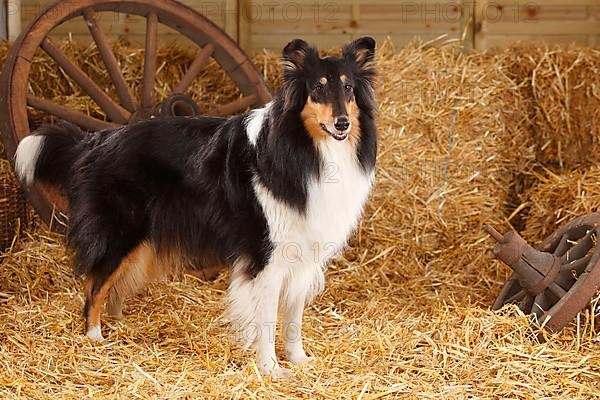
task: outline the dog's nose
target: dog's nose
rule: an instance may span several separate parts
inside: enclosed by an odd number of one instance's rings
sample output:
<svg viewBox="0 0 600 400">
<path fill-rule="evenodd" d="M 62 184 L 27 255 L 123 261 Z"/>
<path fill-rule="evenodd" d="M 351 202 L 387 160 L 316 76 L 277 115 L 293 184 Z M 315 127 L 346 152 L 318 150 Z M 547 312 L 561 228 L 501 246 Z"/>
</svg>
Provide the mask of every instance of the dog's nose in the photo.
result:
<svg viewBox="0 0 600 400">
<path fill-rule="evenodd" d="M 336 117 L 334 121 L 334 127 L 339 131 L 345 131 L 349 128 L 350 124 L 348 117 L 344 116 L 339 116 L 341 117 Z"/>
</svg>

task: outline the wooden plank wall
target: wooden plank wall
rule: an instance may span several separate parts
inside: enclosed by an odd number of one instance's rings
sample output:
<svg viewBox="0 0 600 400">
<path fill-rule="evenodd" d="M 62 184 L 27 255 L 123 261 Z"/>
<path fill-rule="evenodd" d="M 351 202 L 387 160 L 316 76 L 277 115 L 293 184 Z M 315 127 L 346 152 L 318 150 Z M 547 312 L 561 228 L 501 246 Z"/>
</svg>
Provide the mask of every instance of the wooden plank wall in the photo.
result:
<svg viewBox="0 0 600 400">
<path fill-rule="evenodd" d="M 494 0 L 477 3 L 475 21 L 475 46 L 479 49 L 485 49 L 493 47 L 504 46 L 519 40 L 541 43 L 558 43 L 562 44 L 575 43 L 592 46 L 600 44 L 600 0 L 538 0 L 532 1 Z"/>
<path fill-rule="evenodd" d="M 143 45 L 145 32 L 145 18 L 125 13 L 129 8 L 125 4 L 122 8 L 123 13 L 102 12 L 97 15 L 100 25 L 111 40 L 122 39 L 136 45 Z M 237 0 L 217 0 L 213 1 L 191 0 L 179 0 L 180 2 L 189 6 L 200 12 L 225 31 L 232 37 L 237 38 L 238 34 L 238 21 Z M 71 36 L 74 40 L 86 42 L 92 41 L 89 32 L 82 18 L 76 18 L 62 24 L 52 32 L 52 36 L 59 37 Z M 41 13 L 46 5 L 56 0 L 22 0 L 20 6 L 21 20 L 24 27 Z M 187 39 L 183 39 L 179 33 L 163 25 L 159 25 L 159 40 L 163 43 L 180 42 L 185 43 Z M 77 5 L 77 0 L 65 0 L 65 3 L 70 2 Z"/>
<path fill-rule="evenodd" d="M 330 1 L 298 0 L 291 2 L 268 0 L 242 0 L 240 4 L 240 33 L 242 47 L 250 51 L 259 51 L 265 48 L 274 50 L 279 49 L 290 39 L 298 37 L 318 44 L 323 48 L 336 46 L 352 38 L 368 34 L 379 40 L 389 37 L 396 43 L 401 45 L 406 43 L 416 36 L 429 40 L 444 34 L 456 38 L 460 37 L 462 20 L 459 2 L 446 0 L 405 2 L 394 0 L 342 0 Z"/>
<path fill-rule="evenodd" d="M 250 53 L 261 51 L 265 48 L 278 51 L 292 38 L 300 37 L 318 44 L 321 48 L 334 47 L 359 35 L 370 34 L 380 41 L 389 36 L 397 45 L 403 45 L 417 35 L 426 41 L 446 34 L 449 38 L 463 38 L 466 47 L 482 49 L 506 45 L 516 40 L 530 40 L 549 43 L 565 43 L 574 42 L 586 45 L 600 45 L 600 0 L 415 0 L 411 1 L 389 0 L 296 0 L 292 2 L 279 0 L 179 0 L 205 15 L 239 42 L 243 49 Z M 142 17 L 106 13 L 100 16 L 101 25 L 112 39 L 124 39 L 136 44 L 143 44 L 146 23 Z M 86 25 L 79 19 L 64 24 L 55 30 L 54 36 L 71 35 L 75 40 L 90 41 Z M 36 17 L 50 0 L 22 0 L 19 9 L 23 26 Z M 161 42 L 182 42 L 181 36 L 169 28 L 161 27 L 159 31 Z"/>
</svg>

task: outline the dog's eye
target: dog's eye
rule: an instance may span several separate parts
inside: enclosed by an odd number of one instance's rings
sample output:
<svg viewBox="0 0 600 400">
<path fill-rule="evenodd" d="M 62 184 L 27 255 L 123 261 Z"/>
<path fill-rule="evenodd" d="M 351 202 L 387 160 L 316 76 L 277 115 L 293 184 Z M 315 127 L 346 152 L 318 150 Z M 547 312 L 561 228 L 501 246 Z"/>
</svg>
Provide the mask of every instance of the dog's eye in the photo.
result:
<svg viewBox="0 0 600 400">
<path fill-rule="evenodd" d="M 324 91 L 324 87 L 321 83 L 317 83 L 314 87 L 314 90 L 317 92 L 322 93 Z"/>
<path fill-rule="evenodd" d="M 353 87 L 351 85 L 347 84 L 344 87 L 345 90 L 347 90 L 345 91 L 349 93 L 353 91 Z"/>
</svg>

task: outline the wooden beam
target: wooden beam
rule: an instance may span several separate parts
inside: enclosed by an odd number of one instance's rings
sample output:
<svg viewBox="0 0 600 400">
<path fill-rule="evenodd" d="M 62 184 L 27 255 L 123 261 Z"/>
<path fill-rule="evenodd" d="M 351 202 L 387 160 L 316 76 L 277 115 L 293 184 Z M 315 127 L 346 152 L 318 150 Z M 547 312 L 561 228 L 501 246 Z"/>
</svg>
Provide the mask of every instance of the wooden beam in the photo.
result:
<svg viewBox="0 0 600 400">
<path fill-rule="evenodd" d="M 530 1 L 531 6 L 537 7 L 550 6 L 600 6 L 600 0 L 536 0 L 531 2 Z M 518 4 L 513 0 L 494 0 L 490 5 L 505 7 L 514 6 Z M 527 6 L 529 2 L 526 2 L 522 5 Z"/>
<path fill-rule="evenodd" d="M 8 35 L 7 22 L 7 2 L 6 0 L 2 0 L 1 2 L 0 0 L 0 39 L 4 39 L 3 40 L 7 39 Z"/>
<path fill-rule="evenodd" d="M 534 23 L 525 23 L 521 22 L 513 23 L 492 23 L 486 24 L 485 34 L 489 36 L 494 35 L 502 35 L 506 36 L 521 35 L 549 36 L 556 35 L 600 35 L 600 23 L 593 21 L 562 21 L 558 23 L 554 21 L 538 21 Z"/>
<path fill-rule="evenodd" d="M 14 42 L 21 32 L 21 0 L 11 0 L 6 2 L 7 8 L 7 34 L 9 42 Z"/>
<path fill-rule="evenodd" d="M 224 14 L 225 19 L 224 24 L 224 30 L 236 43 L 239 42 L 239 36 L 238 27 L 239 15 L 238 0 L 226 0 L 220 4 L 225 7 Z"/>
</svg>

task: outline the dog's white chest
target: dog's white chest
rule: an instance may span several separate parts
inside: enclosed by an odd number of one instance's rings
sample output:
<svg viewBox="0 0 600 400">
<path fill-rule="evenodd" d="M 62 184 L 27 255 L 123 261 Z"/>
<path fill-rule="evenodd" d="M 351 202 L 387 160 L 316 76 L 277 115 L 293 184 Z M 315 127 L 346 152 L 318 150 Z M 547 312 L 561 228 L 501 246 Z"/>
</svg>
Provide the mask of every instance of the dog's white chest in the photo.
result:
<svg viewBox="0 0 600 400">
<path fill-rule="evenodd" d="M 336 246 L 338 251 L 344 246 L 350 234 L 356 225 L 368 196 L 374 176 L 370 173 L 365 173 L 359 164 L 349 142 L 337 142 L 328 139 L 320 147 L 324 163 L 320 178 L 309 184 L 307 213 L 305 219 L 306 236 L 314 238 L 322 248 L 331 250 Z"/>
<path fill-rule="evenodd" d="M 365 173 L 356 159 L 355 153 L 348 142 L 336 142 L 332 140 L 323 144 L 320 148 L 324 163 L 320 176 L 309 183 L 307 205 L 304 214 L 273 197 L 272 192 L 255 182 L 255 190 L 268 222 L 271 240 L 275 245 L 273 262 L 287 264 L 322 265 L 329 259 L 339 253 L 344 247 L 349 236 L 356 225 L 368 196 L 373 180 L 372 172 Z"/>
</svg>

